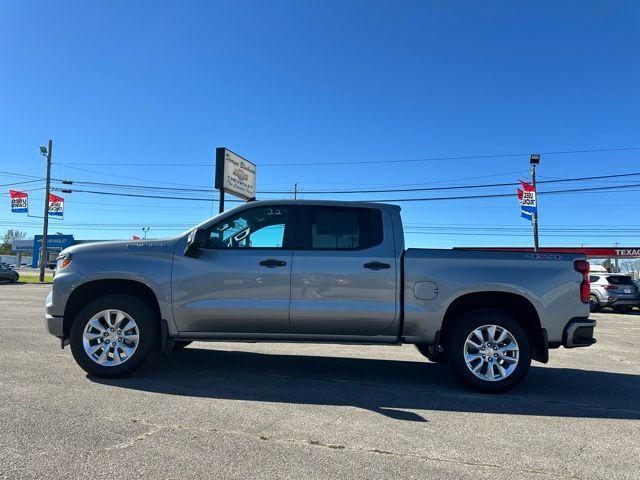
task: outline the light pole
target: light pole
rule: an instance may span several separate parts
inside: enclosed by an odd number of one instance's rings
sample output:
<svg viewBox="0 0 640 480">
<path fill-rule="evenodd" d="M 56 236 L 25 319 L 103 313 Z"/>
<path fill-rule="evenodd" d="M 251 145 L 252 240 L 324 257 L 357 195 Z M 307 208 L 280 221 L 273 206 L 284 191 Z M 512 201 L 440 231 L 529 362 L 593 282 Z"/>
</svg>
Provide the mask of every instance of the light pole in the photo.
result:
<svg viewBox="0 0 640 480">
<path fill-rule="evenodd" d="M 538 196 L 536 188 L 536 167 L 540 162 L 540 154 L 530 154 L 530 168 L 532 184 L 535 192 L 535 196 L 536 202 L 532 217 L 533 232 L 534 238 L 534 252 L 538 252 L 539 248 L 538 231 Z"/>
<path fill-rule="evenodd" d="M 46 157 L 47 164 L 46 175 L 46 180 L 44 208 L 44 215 L 42 239 L 42 244 L 40 256 L 40 264 L 39 281 L 44 283 L 45 275 L 45 271 L 47 260 L 47 235 L 49 215 L 50 176 L 52 149 L 52 140 L 48 140 L 48 148 L 43 146 L 40 147 L 40 153 Z"/>
<path fill-rule="evenodd" d="M 143 235 L 145 236 L 142 238 L 146 239 L 147 237 L 147 233 L 150 229 L 150 227 L 142 227 Z"/>
</svg>

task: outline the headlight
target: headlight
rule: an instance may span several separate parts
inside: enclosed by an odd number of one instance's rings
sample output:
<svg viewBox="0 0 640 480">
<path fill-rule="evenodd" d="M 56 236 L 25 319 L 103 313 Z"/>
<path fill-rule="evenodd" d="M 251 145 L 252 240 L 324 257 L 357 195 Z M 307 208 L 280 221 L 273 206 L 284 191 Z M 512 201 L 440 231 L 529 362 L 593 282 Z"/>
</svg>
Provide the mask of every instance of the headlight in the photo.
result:
<svg viewBox="0 0 640 480">
<path fill-rule="evenodd" d="M 64 254 L 66 255 L 61 255 L 57 257 L 56 262 L 56 271 L 59 271 L 67 267 L 72 261 L 72 256 L 69 254 Z"/>
</svg>

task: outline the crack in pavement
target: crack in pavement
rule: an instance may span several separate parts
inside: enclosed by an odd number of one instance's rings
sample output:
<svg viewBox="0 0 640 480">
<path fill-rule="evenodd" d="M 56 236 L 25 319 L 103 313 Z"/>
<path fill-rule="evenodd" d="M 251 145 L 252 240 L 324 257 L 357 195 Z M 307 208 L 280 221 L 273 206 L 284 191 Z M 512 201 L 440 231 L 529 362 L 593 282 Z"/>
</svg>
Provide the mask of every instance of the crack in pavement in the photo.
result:
<svg viewBox="0 0 640 480">
<path fill-rule="evenodd" d="M 278 438 L 261 433 L 255 433 L 215 428 L 194 427 L 189 425 L 175 424 L 161 425 L 133 418 L 129 421 L 152 427 L 149 431 L 136 435 L 128 440 L 105 448 L 105 450 L 128 448 L 146 440 L 150 437 L 164 430 L 181 430 L 192 431 L 209 434 L 216 433 L 222 435 L 253 438 L 262 441 L 269 441 L 285 445 L 310 446 L 335 451 L 347 451 L 375 455 L 386 455 L 406 459 L 413 459 L 443 463 L 461 465 L 489 469 L 497 469 L 515 472 L 519 474 L 524 473 L 547 476 L 557 478 L 578 479 L 577 475 L 569 469 L 568 464 L 576 460 L 582 453 L 587 445 L 583 446 L 575 457 L 568 461 L 566 469 L 569 475 L 546 470 L 521 467 L 513 467 L 505 465 L 470 461 L 452 458 L 439 457 L 387 450 L 328 443 L 313 439 Z"/>
</svg>

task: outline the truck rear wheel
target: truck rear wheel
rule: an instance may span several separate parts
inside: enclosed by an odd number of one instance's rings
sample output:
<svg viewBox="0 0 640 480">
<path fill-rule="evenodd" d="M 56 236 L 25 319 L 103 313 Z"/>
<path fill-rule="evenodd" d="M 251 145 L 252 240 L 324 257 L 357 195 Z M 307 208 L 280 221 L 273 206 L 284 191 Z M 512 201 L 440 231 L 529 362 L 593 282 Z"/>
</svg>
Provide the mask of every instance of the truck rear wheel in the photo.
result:
<svg viewBox="0 0 640 480">
<path fill-rule="evenodd" d="M 72 353 L 76 361 L 87 373 L 100 377 L 121 377 L 129 374 L 138 369 L 158 347 L 158 320 L 154 311 L 147 303 L 136 297 L 128 295 L 107 295 L 94 300 L 79 312 L 74 321 L 71 329 L 70 342 Z"/>
<path fill-rule="evenodd" d="M 480 392 L 497 393 L 508 391 L 518 385 L 523 379 L 529 370 L 531 359 L 529 338 L 523 329 L 514 318 L 503 312 L 496 310 L 484 309 L 467 313 L 455 322 L 448 336 L 447 346 L 448 358 L 455 373 L 464 384 Z"/>
<path fill-rule="evenodd" d="M 590 311 L 591 312 L 598 312 L 600 309 L 600 305 L 598 300 L 596 296 L 594 295 L 590 295 L 589 303 Z"/>
</svg>

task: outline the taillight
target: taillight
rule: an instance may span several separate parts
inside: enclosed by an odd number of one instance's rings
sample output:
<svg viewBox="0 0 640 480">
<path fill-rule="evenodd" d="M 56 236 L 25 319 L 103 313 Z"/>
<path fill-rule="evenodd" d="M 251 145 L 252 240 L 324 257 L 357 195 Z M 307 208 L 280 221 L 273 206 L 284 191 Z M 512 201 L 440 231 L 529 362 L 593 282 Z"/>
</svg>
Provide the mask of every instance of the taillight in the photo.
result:
<svg viewBox="0 0 640 480">
<path fill-rule="evenodd" d="M 583 303 L 589 303 L 590 293 L 590 284 L 589 275 L 590 267 L 588 261 L 584 260 L 576 260 L 574 263 L 575 270 L 581 273 L 583 277 L 583 279 L 580 285 L 580 298 Z"/>
<path fill-rule="evenodd" d="M 604 285 L 601 287 L 605 290 L 614 290 L 618 287 L 611 285 Z"/>
</svg>

